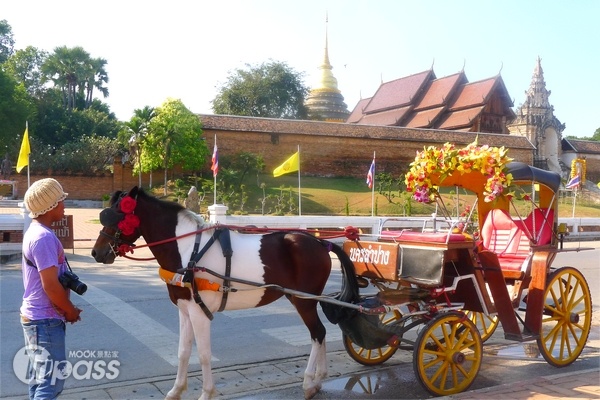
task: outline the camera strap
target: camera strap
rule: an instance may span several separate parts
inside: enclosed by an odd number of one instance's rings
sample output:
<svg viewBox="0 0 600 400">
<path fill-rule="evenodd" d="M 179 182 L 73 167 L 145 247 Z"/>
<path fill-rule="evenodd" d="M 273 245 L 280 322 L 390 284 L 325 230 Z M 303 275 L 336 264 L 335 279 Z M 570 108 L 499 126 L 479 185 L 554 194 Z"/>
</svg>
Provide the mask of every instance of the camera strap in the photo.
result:
<svg viewBox="0 0 600 400">
<path fill-rule="evenodd" d="M 25 260 L 27 265 L 28 265 L 37 269 L 37 266 L 31 261 L 26 257 L 24 255 L 23 257 Z"/>
<path fill-rule="evenodd" d="M 37 266 L 30 260 L 27 257 L 23 256 L 26 262 L 26 264 L 37 269 Z M 66 257 L 65 258 L 65 262 L 67 266 L 69 271 L 72 272 L 73 272 L 71 267 Z"/>
</svg>

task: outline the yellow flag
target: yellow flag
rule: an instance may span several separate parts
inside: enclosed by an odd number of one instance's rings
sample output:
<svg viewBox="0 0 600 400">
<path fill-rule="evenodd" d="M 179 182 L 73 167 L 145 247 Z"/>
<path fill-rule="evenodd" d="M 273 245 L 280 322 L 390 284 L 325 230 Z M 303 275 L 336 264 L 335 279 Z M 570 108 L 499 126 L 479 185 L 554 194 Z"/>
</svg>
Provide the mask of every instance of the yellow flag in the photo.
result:
<svg viewBox="0 0 600 400">
<path fill-rule="evenodd" d="M 273 172 L 273 177 L 278 177 L 285 174 L 299 170 L 299 152 L 296 152 L 282 164 L 276 168 Z"/>
<path fill-rule="evenodd" d="M 18 173 L 26 166 L 28 166 L 29 162 L 30 147 L 28 135 L 28 127 L 26 126 L 22 143 L 20 149 L 19 155 L 16 168 L 16 172 Z"/>
</svg>

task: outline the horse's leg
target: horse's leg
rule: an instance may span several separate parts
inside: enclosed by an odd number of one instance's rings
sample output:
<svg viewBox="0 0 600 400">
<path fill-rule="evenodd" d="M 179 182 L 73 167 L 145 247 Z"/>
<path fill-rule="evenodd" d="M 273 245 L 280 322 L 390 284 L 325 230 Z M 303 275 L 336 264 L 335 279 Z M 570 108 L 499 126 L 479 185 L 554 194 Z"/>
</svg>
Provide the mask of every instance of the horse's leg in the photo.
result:
<svg viewBox="0 0 600 400">
<path fill-rule="evenodd" d="M 187 388 L 187 375 L 192 346 L 193 335 L 192 326 L 188 312 L 185 308 L 182 301 L 178 302 L 180 331 L 178 353 L 178 367 L 176 379 L 173 387 L 167 394 L 166 399 L 171 400 L 180 399 L 181 395 Z"/>
<path fill-rule="evenodd" d="M 304 377 L 303 388 L 306 399 L 310 399 L 321 389 L 322 381 L 327 375 L 326 343 L 325 338 L 326 330 L 318 315 L 316 307 L 316 301 L 310 300 L 304 300 L 296 298 L 292 298 L 291 300 L 305 324 L 310 332 L 312 343 L 311 350 L 307 366 L 305 370 Z"/>
<path fill-rule="evenodd" d="M 212 374 L 211 363 L 212 354 L 211 353 L 210 320 L 205 314 L 199 306 L 192 301 L 189 308 L 189 313 L 198 351 L 202 372 L 203 385 L 202 386 L 202 394 L 199 400 L 207 400 L 212 398 L 216 393 L 215 387 Z"/>
</svg>

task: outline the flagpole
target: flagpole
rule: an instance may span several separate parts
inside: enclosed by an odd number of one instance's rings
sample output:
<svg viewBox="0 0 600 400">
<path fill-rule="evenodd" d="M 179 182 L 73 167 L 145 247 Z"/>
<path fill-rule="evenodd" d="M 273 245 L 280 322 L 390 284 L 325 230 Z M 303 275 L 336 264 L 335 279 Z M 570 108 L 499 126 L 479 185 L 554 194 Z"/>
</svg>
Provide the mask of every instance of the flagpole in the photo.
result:
<svg viewBox="0 0 600 400">
<path fill-rule="evenodd" d="M 298 187 L 299 207 L 299 216 L 303 215 L 301 213 L 301 190 L 300 167 L 300 147 L 298 144 Z"/>
<path fill-rule="evenodd" d="M 27 174 L 28 184 L 28 188 L 31 186 L 30 181 L 30 169 L 29 165 L 30 157 L 30 153 L 28 153 L 27 156 Z M 28 133 L 28 121 L 26 121 L 26 130 Z"/>
<path fill-rule="evenodd" d="M 375 161 L 376 157 L 376 152 L 374 151 L 373 159 L 374 167 L 372 181 L 372 218 L 374 215 L 374 200 L 375 182 L 375 171 L 376 165 Z"/>
<path fill-rule="evenodd" d="M 572 213 L 572 218 L 575 218 L 575 211 L 576 199 L 578 187 L 573 190 L 573 196 Z"/>
<path fill-rule="evenodd" d="M 213 173 L 214 185 L 214 204 L 217 204 L 217 174 Z M 214 147 L 216 150 L 217 146 L 217 138 L 215 133 L 214 143 Z"/>
</svg>

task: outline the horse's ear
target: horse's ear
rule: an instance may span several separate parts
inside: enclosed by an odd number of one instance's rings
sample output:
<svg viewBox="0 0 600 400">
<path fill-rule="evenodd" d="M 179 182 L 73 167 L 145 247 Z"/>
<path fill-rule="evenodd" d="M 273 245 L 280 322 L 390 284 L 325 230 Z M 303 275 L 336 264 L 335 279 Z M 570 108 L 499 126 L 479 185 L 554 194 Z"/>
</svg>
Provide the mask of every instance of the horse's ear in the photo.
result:
<svg viewBox="0 0 600 400">
<path fill-rule="evenodd" d="M 139 189 L 138 186 L 134 186 L 130 191 L 127 195 L 135 199 L 137 197 Z"/>
</svg>

